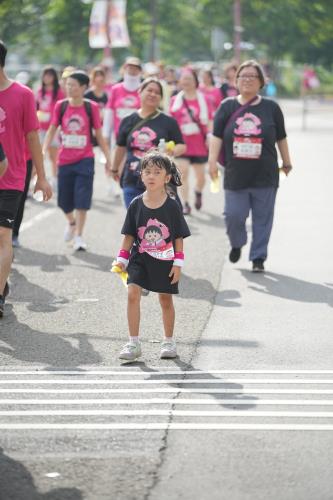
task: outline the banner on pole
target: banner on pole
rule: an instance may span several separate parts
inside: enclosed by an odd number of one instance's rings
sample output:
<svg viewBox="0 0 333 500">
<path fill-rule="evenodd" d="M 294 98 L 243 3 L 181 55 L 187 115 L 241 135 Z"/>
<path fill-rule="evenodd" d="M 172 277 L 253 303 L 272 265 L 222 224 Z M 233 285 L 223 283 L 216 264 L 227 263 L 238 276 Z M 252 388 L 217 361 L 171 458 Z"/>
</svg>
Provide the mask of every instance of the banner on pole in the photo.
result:
<svg viewBox="0 0 333 500">
<path fill-rule="evenodd" d="M 110 4 L 108 25 L 110 45 L 113 48 L 127 47 L 130 45 L 130 41 L 128 32 L 126 16 L 126 0 L 111 0 Z"/>
<path fill-rule="evenodd" d="M 90 18 L 89 37 L 89 44 L 91 48 L 104 48 L 109 46 L 107 27 L 108 1 L 106 0 L 95 0 L 92 9 Z"/>
</svg>

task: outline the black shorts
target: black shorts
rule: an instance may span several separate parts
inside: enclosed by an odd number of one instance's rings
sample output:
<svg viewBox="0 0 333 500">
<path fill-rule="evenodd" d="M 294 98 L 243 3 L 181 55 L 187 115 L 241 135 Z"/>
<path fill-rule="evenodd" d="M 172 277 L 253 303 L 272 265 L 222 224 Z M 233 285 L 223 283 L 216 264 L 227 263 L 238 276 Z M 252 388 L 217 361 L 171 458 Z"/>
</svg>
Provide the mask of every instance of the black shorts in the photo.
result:
<svg viewBox="0 0 333 500">
<path fill-rule="evenodd" d="M 20 202 L 22 196 L 22 192 L 17 190 L 0 190 L 0 227 L 5 227 L 11 229 L 13 228 L 14 223 Z"/>
<path fill-rule="evenodd" d="M 192 164 L 203 164 L 207 163 L 208 159 L 208 156 L 183 156 L 185 155 L 177 157 L 177 159 L 183 159 L 187 160 Z"/>
</svg>

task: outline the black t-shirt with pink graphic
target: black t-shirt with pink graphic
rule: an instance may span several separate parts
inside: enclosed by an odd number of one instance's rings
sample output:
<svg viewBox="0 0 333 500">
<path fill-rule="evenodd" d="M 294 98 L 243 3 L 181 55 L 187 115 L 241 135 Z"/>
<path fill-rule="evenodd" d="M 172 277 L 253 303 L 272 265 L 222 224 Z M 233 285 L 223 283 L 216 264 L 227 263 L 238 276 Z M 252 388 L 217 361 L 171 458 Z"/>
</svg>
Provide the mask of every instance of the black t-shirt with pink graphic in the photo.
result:
<svg viewBox="0 0 333 500">
<path fill-rule="evenodd" d="M 140 160 L 146 152 L 153 148 L 158 146 L 160 139 L 165 139 L 165 142 L 173 141 L 177 144 L 183 144 L 184 142 L 180 129 L 175 119 L 161 112 L 157 116 L 146 121 L 140 126 L 136 127 L 139 122 L 143 120 L 137 112 L 133 112 L 130 116 L 126 117 L 122 120 L 117 138 L 117 145 L 122 146 L 127 148 L 127 156 L 122 179 L 122 185 L 127 186 L 134 185 L 144 188 L 140 176 Z"/>
<path fill-rule="evenodd" d="M 248 107 L 228 124 L 229 117 L 241 106 L 236 98 L 231 97 L 222 102 L 215 115 L 213 135 L 225 141 L 225 166 L 224 185 L 225 189 L 236 190 L 254 187 L 278 187 L 279 175 L 276 142 L 286 138 L 283 114 L 278 104 L 271 100 L 262 98 L 259 103 Z"/>
<path fill-rule="evenodd" d="M 173 264 L 176 239 L 190 237 L 190 232 L 179 205 L 176 201 L 168 196 L 162 206 L 156 209 L 151 209 L 144 205 L 142 194 L 132 201 L 129 207 L 121 233 L 133 236 L 135 240 L 131 252 L 128 268 L 128 284 L 136 284 L 148 290 L 160 293 L 169 293 L 174 294 L 178 293 L 178 283 L 171 285 L 169 274 Z"/>
</svg>

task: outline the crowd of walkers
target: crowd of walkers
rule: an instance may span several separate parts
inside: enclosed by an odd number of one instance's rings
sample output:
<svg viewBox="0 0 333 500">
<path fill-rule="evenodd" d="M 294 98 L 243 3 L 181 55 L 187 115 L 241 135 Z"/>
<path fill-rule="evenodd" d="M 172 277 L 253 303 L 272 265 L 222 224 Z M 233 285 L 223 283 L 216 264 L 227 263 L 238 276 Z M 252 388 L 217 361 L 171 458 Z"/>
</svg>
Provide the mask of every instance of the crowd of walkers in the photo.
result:
<svg viewBox="0 0 333 500">
<path fill-rule="evenodd" d="M 231 246 L 230 261 L 236 263 L 247 240 L 245 223 L 251 211 L 252 218 L 252 241 L 250 251 L 253 272 L 263 272 L 272 225 L 280 170 L 289 175 L 291 166 L 282 111 L 276 102 L 263 96 L 265 77 L 262 67 L 254 60 L 245 61 L 239 66 L 228 64 L 223 75 L 215 75 L 210 68 L 198 71 L 190 64 L 175 68 L 154 64 L 143 65 L 137 57 L 127 57 L 121 69 L 120 79 L 116 82 L 110 81 L 110 73 L 102 66 L 94 67 L 89 73 L 75 67 L 66 67 L 60 74 L 51 66 L 44 68 L 39 88 L 34 93 L 27 87 L 8 78 L 5 71 L 6 46 L 0 41 L 0 318 L 9 290 L 8 278 L 13 256 L 12 247 L 20 246 L 19 229 L 30 184 L 34 183 L 33 190 L 47 200 L 56 192 L 58 206 L 65 215 L 64 241 L 73 243 L 74 251 L 88 250 L 83 234 L 88 211 L 92 204 L 95 163 L 104 164 L 106 176 L 112 181 L 114 195 L 121 193 L 127 213 L 122 230 L 124 237 L 115 265 L 120 272 L 128 272 L 128 317 L 130 337 L 120 354 L 120 359 L 135 360 L 141 355 L 139 336 L 139 312 L 141 295 L 150 291 L 158 293 L 161 306 L 165 335 L 161 350 L 161 358 L 175 357 L 177 353 L 173 338 L 174 314 L 172 295 L 178 292 L 178 282 L 184 259 L 183 239 L 190 235 L 185 217 L 202 208 L 204 188 L 207 175 L 213 180 L 223 176 L 226 227 Z M 48 158 L 49 171 L 46 179 L 42 154 Z M 192 174 L 194 178 L 194 192 L 190 190 Z M 279 169 L 278 151 L 282 159 Z"/>
</svg>

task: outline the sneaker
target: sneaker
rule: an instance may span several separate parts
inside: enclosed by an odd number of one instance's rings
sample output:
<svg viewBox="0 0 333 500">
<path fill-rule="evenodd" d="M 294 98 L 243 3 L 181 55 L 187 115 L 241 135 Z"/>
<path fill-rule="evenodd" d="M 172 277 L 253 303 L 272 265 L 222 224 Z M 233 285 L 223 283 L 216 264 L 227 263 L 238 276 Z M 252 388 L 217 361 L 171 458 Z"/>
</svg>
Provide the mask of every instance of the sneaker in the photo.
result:
<svg viewBox="0 0 333 500">
<path fill-rule="evenodd" d="M 183 206 L 183 215 L 190 215 L 191 213 L 191 208 L 189 204 L 187 203 L 189 202 L 185 202 Z"/>
<path fill-rule="evenodd" d="M 12 247 L 15 248 L 19 248 L 21 246 L 19 241 L 18 236 L 13 235 L 12 238 Z"/>
<path fill-rule="evenodd" d="M 202 205 L 202 193 L 200 192 L 195 191 L 195 204 L 194 204 L 196 209 L 199 210 L 201 209 Z"/>
<path fill-rule="evenodd" d="M 64 240 L 65 242 L 69 242 L 73 240 L 75 232 L 75 223 L 68 223 L 65 229 L 64 234 Z"/>
<path fill-rule="evenodd" d="M 0 318 L 2 318 L 4 313 L 4 309 L 5 301 L 4 297 L 0 295 Z"/>
<path fill-rule="evenodd" d="M 232 263 L 236 263 L 240 258 L 241 254 L 241 248 L 232 248 L 229 255 L 229 259 Z"/>
<path fill-rule="evenodd" d="M 177 357 L 177 353 L 176 344 L 174 341 L 163 341 L 161 345 L 160 358 L 162 359 L 166 359 L 173 358 Z"/>
<path fill-rule="evenodd" d="M 3 294 L 2 295 L 4 299 L 9 295 L 9 286 L 8 282 L 6 282 L 3 292 Z"/>
<path fill-rule="evenodd" d="M 263 272 L 265 270 L 264 265 L 264 260 L 262 259 L 254 259 L 252 265 L 253 263 L 252 270 L 254 272 Z"/>
<path fill-rule="evenodd" d="M 73 247 L 75 251 L 85 251 L 87 248 L 87 244 L 83 241 L 81 236 L 76 236 L 74 240 L 74 244 Z"/>
<path fill-rule="evenodd" d="M 134 361 L 139 357 L 141 356 L 141 347 L 140 342 L 128 342 L 128 343 L 124 345 L 119 355 L 119 359 L 121 359 L 129 361 Z"/>
</svg>

